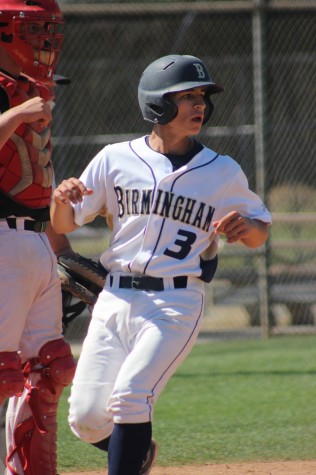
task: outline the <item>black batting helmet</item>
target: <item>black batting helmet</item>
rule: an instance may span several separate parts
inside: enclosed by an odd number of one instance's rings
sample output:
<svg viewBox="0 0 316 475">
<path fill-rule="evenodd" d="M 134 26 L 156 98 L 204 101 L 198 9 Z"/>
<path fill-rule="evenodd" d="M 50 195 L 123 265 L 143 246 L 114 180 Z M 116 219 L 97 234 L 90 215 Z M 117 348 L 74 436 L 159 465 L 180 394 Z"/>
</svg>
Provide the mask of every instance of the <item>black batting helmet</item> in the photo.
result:
<svg viewBox="0 0 316 475">
<path fill-rule="evenodd" d="M 144 71 L 139 82 L 138 93 L 138 100 L 144 119 L 153 123 L 166 124 L 175 118 L 178 111 L 176 105 L 168 98 L 168 94 L 183 91 L 197 87 L 206 87 L 205 101 L 207 106 L 205 111 L 204 120 L 205 124 L 210 117 L 214 106 L 210 100 L 210 95 L 222 92 L 225 89 L 220 85 L 213 82 L 203 62 L 196 57 L 187 55 L 179 55 L 175 54 L 163 57 L 150 64 Z"/>
</svg>

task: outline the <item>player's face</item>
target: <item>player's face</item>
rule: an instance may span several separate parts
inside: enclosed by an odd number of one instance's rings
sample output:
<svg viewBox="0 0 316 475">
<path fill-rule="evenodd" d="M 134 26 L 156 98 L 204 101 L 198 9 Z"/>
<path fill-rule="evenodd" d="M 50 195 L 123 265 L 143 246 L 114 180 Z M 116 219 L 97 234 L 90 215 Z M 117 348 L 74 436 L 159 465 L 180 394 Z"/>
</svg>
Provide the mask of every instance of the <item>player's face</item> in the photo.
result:
<svg viewBox="0 0 316 475">
<path fill-rule="evenodd" d="M 180 132 L 187 136 L 192 136 L 199 133 L 203 124 L 205 110 L 206 108 L 205 99 L 205 88 L 201 87 L 175 93 L 171 95 L 171 99 L 176 105 L 178 109 L 177 116 L 169 124 L 182 131 Z"/>
</svg>

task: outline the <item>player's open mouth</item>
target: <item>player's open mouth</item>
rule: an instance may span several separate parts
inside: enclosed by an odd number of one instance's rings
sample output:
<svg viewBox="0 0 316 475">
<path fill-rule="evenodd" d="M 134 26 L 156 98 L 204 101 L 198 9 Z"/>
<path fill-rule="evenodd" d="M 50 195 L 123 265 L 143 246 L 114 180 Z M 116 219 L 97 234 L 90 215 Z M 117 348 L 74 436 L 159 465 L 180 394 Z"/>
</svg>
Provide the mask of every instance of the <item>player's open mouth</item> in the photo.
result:
<svg viewBox="0 0 316 475">
<path fill-rule="evenodd" d="M 196 116 L 192 118 L 192 121 L 200 124 L 203 122 L 203 116 Z"/>
</svg>

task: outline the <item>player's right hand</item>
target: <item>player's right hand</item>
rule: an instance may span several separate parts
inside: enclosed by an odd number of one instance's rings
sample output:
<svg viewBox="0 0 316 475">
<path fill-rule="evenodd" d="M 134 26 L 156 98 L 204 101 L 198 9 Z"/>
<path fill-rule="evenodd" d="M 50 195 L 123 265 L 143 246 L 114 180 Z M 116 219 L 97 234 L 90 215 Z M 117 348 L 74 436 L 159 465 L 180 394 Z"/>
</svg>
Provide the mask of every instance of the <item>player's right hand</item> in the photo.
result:
<svg viewBox="0 0 316 475">
<path fill-rule="evenodd" d="M 86 187 L 81 181 L 76 178 L 69 178 L 71 179 L 64 180 L 55 190 L 53 194 L 53 200 L 57 205 L 62 204 L 67 204 L 71 203 L 75 204 L 82 201 L 84 196 L 89 195 L 93 193 L 92 189 Z"/>
<path fill-rule="evenodd" d="M 41 97 L 38 96 L 28 100 L 16 107 L 16 111 L 18 111 L 21 124 L 22 123 L 31 123 L 40 122 L 43 128 L 51 122 L 52 118 L 52 114 L 51 109 L 48 102 L 44 101 Z"/>
</svg>

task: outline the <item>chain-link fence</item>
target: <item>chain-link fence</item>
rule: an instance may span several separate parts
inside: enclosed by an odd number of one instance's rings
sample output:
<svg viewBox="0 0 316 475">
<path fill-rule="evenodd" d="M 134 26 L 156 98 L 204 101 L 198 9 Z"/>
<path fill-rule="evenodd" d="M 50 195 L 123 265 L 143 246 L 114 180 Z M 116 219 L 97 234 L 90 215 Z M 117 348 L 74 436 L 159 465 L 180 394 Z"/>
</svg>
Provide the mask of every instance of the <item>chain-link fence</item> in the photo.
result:
<svg viewBox="0 0 316 475">
<path fill-rule="evenodd" d="M 80 3 L 60 2 L 65 15 L 64 42 L 58 72 L 71 78 L 71 85 L 57 89 L 57 105 L 54 112 L 54 160 L 58 183 L 63 177 L 78 176 L 90 160 L 104 145 L 143 135 L 150 130 L 142 118 L 137 100 L 137 88 L 140 74 L 151 61 L 169 53 L 190 54 L 200 57 L 210 70 L 212 78 L 225 86 L 225 93 L 214 97 L 215 112 L 200 137 L 203 143 L 218 152 L 230 155 L 240 163 L 249 179 L 250 186 L 260 194 L 273 213 L 274 222 L 268 244 L 259 250 L 249 250 L 237 245 L 229 246 L 222 243 L 219 270 L 215 280 L 209 287 L 204 331 L 247 331 L 266 335 L 285 329 L 298 331 L 314 329 L 316 314 L 316 243 L 314 238 L 316 227 L 315 153 L 316 41 L 316 1 L 247 0 L 231 1 L 144 3 Z M 74 247 L 93 257 L 98 257 L 107 240 L 107 231 L 103 222 L 99 219 L 88 229 L 92 237 L 83 232 L 70 236 Z"/>
</svg>

